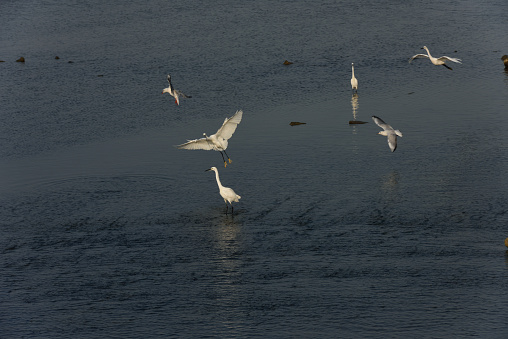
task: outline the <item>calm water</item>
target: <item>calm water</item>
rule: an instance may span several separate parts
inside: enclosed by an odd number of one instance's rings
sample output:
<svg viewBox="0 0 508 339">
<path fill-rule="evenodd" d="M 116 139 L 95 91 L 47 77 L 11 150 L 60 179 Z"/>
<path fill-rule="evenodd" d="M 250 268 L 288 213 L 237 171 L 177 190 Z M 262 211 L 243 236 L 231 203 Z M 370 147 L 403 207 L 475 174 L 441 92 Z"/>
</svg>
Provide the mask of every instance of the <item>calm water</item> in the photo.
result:
<svg viewBox="0 0 508 339">
<path fill-rule="evenodd" d="M 0 67 L 0 338 L 280 337 L 437 338 L 464 337 L 505 338 L 507 329 L 508 252 L 502 241 L 508 237 L 508 76 L 499 57 L 507 53 L 508 4 L 504 1 L 355 1 L 259 1 L 246 3 L 233 1 L 143 2 L 115 6 L 102 1 L 48 1 L 1 2 Z M 234 162 L 225 169 L 217 152 L 177 150 L 172 146 L 214 131 L 239 108 L 246 112 L 227 150 Z M 232 215 L 226 215 L 213 174 L 203 170 L 217 165 L 223 182 L 243 197 Z M 425 44 L 434 56 L 447 55 L 464 60 L 450 71 L 424 60 L 406 61 Z M 405 134 L 393 154 L 370 116 L 377 115 Z M 160 94 L 170 72 L 175 87 L 194 97 L 176 106 L 169 96 Z M 359 96 L 352 99 L 349 82 L 352 61 L 359 81 Z M 307 122 L 302 126 L 289 127 L 291 121 Z M 355 118 L 369 124 L 348 125 Z M 25 64 L 13 62 L 24 55 Z"/>
</svg>

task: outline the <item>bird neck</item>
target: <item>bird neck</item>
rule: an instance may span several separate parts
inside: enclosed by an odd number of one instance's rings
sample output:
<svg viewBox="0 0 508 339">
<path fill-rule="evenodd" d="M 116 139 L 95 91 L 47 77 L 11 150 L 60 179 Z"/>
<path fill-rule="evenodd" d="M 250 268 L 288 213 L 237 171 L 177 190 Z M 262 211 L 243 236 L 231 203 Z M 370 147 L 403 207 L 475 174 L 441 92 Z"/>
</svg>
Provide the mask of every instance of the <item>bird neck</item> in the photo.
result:
<svg viewBox="0 0 508 339">
<path fill-rule="evenodd" d="M 424 47 L 425 51 L 426 49 L 427 55 L 430 57 L 428 58 L 432 58 L 432 56 L 431 56 L 430 52 L 427 47 Z"/>
<path fill-rule="evenodd" d="M 352 65 L 352 77 L 354 77 L 354 65 Z"/>
<path fill-rule="evenodd" d="M 214 171 L 216 176 L 216 180 L 219 187 L 219 188 L 223 187 L 220 180 L 219 176 L 218 171 Z"/>
</svg>

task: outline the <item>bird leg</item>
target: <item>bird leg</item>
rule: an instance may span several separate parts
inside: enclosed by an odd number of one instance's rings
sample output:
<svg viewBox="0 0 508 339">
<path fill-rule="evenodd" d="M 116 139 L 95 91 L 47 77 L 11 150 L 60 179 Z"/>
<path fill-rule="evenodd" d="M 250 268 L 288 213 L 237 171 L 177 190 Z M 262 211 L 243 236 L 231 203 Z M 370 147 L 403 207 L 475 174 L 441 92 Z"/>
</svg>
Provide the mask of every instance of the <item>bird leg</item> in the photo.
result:
<svg viewBox="0 0 508 339">
<path fill-rule="evenodd" d="M 225 150 L 223 151 L 224 153 L 228 159 L 229 163 L 232 163 L 232 161 L 227 154 Z"/>
<path fill-rule="evenodd" d="M 228 213 L 228 206 L 226 202 L 226 216 Z"/>
<path fill-rule="evenodd" d="M 442 66 L 443 66 L 451 70 L 453 69 L 445 64 L 442 64 Z"/>
<path fill-rule="evenodd" d="M 222 157 L 225 167 L 226 169 L 227 165 L 227 162 L 226 162 L 223 154 L 222 151 L 219 151 Z"/>
</svg>

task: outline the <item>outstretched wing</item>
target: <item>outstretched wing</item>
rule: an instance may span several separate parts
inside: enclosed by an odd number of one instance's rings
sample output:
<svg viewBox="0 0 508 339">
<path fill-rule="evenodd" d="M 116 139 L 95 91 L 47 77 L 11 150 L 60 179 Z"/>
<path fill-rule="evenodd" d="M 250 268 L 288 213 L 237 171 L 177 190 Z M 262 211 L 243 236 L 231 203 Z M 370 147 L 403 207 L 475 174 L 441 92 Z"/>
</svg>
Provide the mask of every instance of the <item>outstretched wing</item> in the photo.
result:
<svg viewBox="0 0 508 339">
<path fill-rule="evenodd" d="M 428 55 L 424 54 L 418 54 L 413 56 L 409 59 L 409 63 L 411 63 L 411 61 L 417 58 L 429 58 Z"/>
<path fill-rule="evenodd" d="M 174 92 L 178 95 L 183 97 L 184 98 L 192 98 L 192 96 L 188 96 L 182 92 L 178 90 L 177 90 Z"/>
<path fill-rule="evenodd" d="M 198 150 L 214 150 L 216 149 L 212 142 L 208 139 L 206 138 L 202 138 L 200 139 L 190 140 L 187 142 L 183 144 L 175 146 L 179 149 Z"/>
<path fill-rule="evenodd" d="M 443 61 L 449 60 L 450 61 L 457 63 L 461 63 L 461 59 L 449 57 L 447 56 L 443 56 L 439 58 L 438 59 L 438 60 Z"/>
<path fill-rule="evenodd" d="M 169 84 L 169 86 L 171 90 L 172 93 L 174 89 L 172 84 L 171 81 L 171 77 L 168 73 L 167 78 L 167 80 Z"/>
<path fill-rule="evenodd" d="M 389 146 L 392 152 L 394 152 L 396 150 L 397 146 L 397 138 L 396 134 L 388 134 L 388 138 L 387 136 Z"/>
<path fill-rule="evenodd" d="M 238 110 L 230 119 L 226 118 L 223 124 L 216 134 L 217 137 L 220 137 L 226 140 L 230 139 L 235 131 L 238 125 L 241 121 L 243 115 L 243 111 L 242 110 Z"/>
<path fill-rule="evenodd" d="M 389 125 L 384 122 L 381 118 L 374 116 L 372 116 L 372 118 L 377 125 L 385 130 L 393 130 L 393 128 Z"/>
</svg>

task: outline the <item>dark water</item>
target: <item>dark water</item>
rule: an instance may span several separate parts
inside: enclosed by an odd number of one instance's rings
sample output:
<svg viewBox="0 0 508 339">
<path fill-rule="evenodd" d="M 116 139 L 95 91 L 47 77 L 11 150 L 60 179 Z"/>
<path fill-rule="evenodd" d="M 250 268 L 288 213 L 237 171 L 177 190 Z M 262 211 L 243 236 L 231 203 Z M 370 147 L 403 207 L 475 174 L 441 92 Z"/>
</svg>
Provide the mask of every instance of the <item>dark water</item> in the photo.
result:
<svg viewBox="0 0 508 339">
<path fill-rule="evenodd" d="M 115 6 L 106 2 L 1 2 L 0 79 L 0 338 L 288 337 L 435 338 L 466 337 L 505 338 L 507 329 L 508 254 L 503 242 L 508 236 L 508 140 L 508 77 L 499 58 L 506 53 L 507 2 L 493 1 L 352 2 L 348 1 L 216 2 L 139 2 Z M 227 150 L 234 162 L 225 169 L 217 152 L 177 150 L 172 146 L 213 132 L 239 108 L 246 112 Z M 203 170 L 217 165 L 223 183 L 242 196 L 233 216 L 226 214 L 212 173 Z M 447 55 L 464 60 L 450 71 L 424 60 L 406 61 L 425 44 L 434 56 Z M 404 134 L 393 154 L 369 116 L 377 114 Z M 177 106 L 162 91 L 171 72 L 174 86 L 192 96 Z M 349 82 L 351 61 L 355 63 L 360 95 L 352 99 Z M 354 117 L 369 124 L 349 126 Z M 302 121 L 308 124 L 290 128 L 290 121 Z M 25 64 L 13 62 L 24 55 Z M 285 58 L 295 63 L 283 67 Z"/>
</svg>

